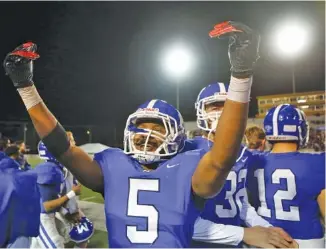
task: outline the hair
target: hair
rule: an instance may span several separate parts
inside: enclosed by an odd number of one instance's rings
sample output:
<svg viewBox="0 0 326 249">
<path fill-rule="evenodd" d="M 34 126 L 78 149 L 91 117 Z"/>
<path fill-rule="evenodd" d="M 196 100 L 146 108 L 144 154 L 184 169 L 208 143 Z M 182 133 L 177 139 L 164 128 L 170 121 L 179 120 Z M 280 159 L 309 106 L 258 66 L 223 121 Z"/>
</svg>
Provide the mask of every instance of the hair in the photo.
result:
<svg viewBox="0 0 326 249">
<path fill-rule="evenodd" d="M 248 128 L 245 130 L 245 136 L 246 144 L 249 149 L 255 149 L 253 150 L 259 149 L 259 148 L 263 143 L 263 141 L 266 137 L 266 135 L 262 128 L 261 128 L 257 126 L 253 126 Z"/>
<path fill-rule="evenodd" d="M 17 155 L 19 154 L 19 150 L 18 146 L 14 145 L 13 145 L 9 146 L 9 147 L 5 149 L 5 154 L 10 157 L 10 156 Z"/>
<path fill-rule="evenodd" d="M 8 146 L 8 140 L 10 140 L 6 137 L 2 137 L 1 139 L 0 137 L 0 151 L 4 151 Z"/>
<path fill-rule="evenodd" d="M 66 134 L 69 136 L 74 134 L 70 131 L 66 131 Z"/>
<path fill-rule="evenodd" d="M 17 141 L 16 140 L 14 144 L 18 146 L 19 146 L 24 143 L 25 143 L 24 140 L 18 140 Z"/>
</svg>

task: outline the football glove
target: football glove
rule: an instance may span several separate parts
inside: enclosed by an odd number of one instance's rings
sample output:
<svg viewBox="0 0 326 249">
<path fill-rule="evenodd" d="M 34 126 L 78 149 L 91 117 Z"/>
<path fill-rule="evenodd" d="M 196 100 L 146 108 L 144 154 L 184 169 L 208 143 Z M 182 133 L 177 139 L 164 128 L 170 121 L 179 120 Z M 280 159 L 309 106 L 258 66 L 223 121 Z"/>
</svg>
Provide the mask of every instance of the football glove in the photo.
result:
<svg viewBox="0 0 326 249">
<path fill-rule="evenodd" d="M 231 72 L 233 76 L 248 76 L 252 74 L 256 62 L 259 58 L 259 53 L 260 35 L 255 32 L 247 26 L 238 22 L 228 21 L 215 25 L 213 30 L 208 33 L 211 38 L 222 38 L 229 37 L 229 43 L 228 54 L 231 66 Z"/>
<path fill-rule="evenodd" d="M 19 46 L 11 52 L 7 54 L 3 63 L 4 68 L 6 73 L 10 78 L 16 88 L 22 88 L 33 85 L 33 61 L 40 57 L 36 52 L 37 48 L 36 44 L 31 42 L 27 42 Z"/>
</svg>

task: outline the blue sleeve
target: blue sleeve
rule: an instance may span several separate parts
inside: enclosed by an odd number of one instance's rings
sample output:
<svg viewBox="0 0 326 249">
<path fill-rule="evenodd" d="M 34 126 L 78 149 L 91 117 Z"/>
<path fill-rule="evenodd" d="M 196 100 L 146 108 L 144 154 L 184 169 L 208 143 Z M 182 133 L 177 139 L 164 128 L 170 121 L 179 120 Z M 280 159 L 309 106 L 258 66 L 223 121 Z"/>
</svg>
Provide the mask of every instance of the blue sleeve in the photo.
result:
<svg viewBox="0 0 326 249">
<path fill-rule="evenodd" d="M 47 163 L 43 163 L 36 166 L 34 170 L 37 174 L 38 175 L 38 179 L 37 180 L 38 184 L 58 184 L 63 182 L 64 178 L 64 176 L 62 170 L 56 165 L 57 164 L 45 162 Z"/>
<path fill-rule="evenodd" d="M 4 238 L 10 243 L 11 243 L 21 236 L 31 237 L 35 237 L 39 235 L 40 215 L 40 197 L 36 182 L 37 178 L 36 174 L 28 172 L 22 172 L 18 171 L 9 173 L 1 172 L 0 181 L 0 197 L 1 201 L 0 210 L 0 246 L 4 243 Z M 2 188 L 2 184 L 6 186 L 6 188 Z"/>
<path fill-rule="evenodd" d="M 122 150 L 115 148 L 110 148 L 98 153 L 97 152 L 94 156 L 94 161 L 96 161 L 99 165 L 101 169 L 104 176 L 105 177 L 106 175 L 107 177 L 110 172 L 110 168 L 112 164 L 112 162 L 114 162 L 117 155 L 121 155 L 122 152 L 124 156 L 125 155 L 122 151 Z"/>
<path fill-rule="evenodd" d="M 39 184 L 38 187 L 41 197 L 43 202 L 53 200 L 58 198 L 58 196 L 60 189 L 55 185 L 51 185 Z"/>
<path fill-rule="evenodd" d="M 315 191 L 314 195 L 319 195 L 320 192 L 324 189 L 325 189 L 325 153 L 320 153 L 322 154 L 316 154 L 312 155 L 313 159 L 314 160 L 310 160 L 311 164 L 311 169 L 312 167 L 311 173 L 313 173 L 313 179 L 312 179 L 314 191 Z"/>
</svg>

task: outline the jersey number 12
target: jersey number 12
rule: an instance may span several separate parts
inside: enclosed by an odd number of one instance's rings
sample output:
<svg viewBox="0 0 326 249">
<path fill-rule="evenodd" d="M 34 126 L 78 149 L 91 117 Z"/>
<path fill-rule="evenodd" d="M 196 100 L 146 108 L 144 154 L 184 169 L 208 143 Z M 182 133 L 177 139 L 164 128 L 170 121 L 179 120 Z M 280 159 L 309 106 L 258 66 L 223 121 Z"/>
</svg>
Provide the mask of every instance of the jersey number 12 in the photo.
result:
<svg viewBox="0 0 326 249">
<path fill-rule="evenodd" d="M 287 185 L 287 190 L 277 190 L 273 197 L 275 208 L 275 216 L 277 220 L 300 221 L 299 207 L 295 206 L 290 206 L 289 211 L 285 211 L 281 202 L 286 200 L 289 201 L 293 200 L 297 193 L 296 188 L 295 176 L 290 169 L 276 169 L 272 175 L 272 184 L 280 184 L 280 179 L 286 179 Z M 259 169 L 254 172 L 254 176 L 258 179 L 258 185 L 260 205 L 258 209 L 258 214 L 262 215 L 262 216 L 271 218 L 271 209 L 267 208 L 266 198 L 266 194 L 264 173 L 264 169 Z"/>
</svg>

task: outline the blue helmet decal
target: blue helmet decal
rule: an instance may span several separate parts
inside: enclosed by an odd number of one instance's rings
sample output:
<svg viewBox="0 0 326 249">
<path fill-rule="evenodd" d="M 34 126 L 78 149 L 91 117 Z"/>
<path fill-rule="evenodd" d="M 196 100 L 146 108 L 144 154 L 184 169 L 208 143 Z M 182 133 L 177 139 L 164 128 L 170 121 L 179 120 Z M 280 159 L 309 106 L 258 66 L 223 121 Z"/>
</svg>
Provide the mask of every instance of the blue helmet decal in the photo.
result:
<svg viewBox="0 0 326 249">
<path fill-rule="evenodd" d="M 56 164 L 61 167 L 63 167 L 63 165 L 54 157 L 50 151 L 48 151 L 47 147 L 45 145 L 41 140 L 38 144 L 38 153 L 40 158 L 46 161 L 55 163 Z"/>
</svg>

